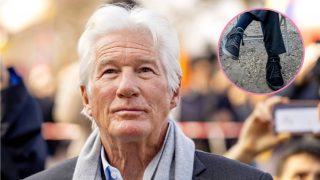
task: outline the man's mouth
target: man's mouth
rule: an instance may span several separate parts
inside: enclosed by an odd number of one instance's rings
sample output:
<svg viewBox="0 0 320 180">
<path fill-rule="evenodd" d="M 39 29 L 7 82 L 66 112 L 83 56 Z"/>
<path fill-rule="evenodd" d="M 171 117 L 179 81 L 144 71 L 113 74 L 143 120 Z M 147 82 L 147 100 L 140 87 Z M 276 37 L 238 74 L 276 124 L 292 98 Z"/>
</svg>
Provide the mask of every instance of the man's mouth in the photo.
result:
<svg viewBox="0 0 320 180">
<path fill-rule="evenodd" d="M 142 114 L 146 112 L 146 110 L 142 108 L 132 108 L 122 107 L 118 107 L 120 108 L 115 108 L 111 110 L 111 112 L 121 116 L 137 116 Z"/>
<path fill-rule="evenodd" d="M 138 111 L 136 112 L 145 111 L 143 108 L 115 108 L 111 110 L 113 111 L 111 112 L 119 112 L 123 111 L 128 112 L 134 112 Z"/>
</svg>

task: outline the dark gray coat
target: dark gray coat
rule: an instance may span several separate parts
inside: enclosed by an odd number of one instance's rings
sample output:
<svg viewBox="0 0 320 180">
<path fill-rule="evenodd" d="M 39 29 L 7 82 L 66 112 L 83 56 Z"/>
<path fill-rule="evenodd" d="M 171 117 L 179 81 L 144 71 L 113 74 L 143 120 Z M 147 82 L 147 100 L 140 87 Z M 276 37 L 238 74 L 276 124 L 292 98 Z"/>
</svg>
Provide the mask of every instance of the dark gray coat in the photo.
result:
<svg viewBox="0 0 320 180">
<path fill-rule="evenodd" d="M 193 174 L 192 180 L 272 180 L 272 177 L 268 174 L 260 171 L 250 166 L 228 159 L 224 157 L 207 153 L 200 151 L 196 151 L 195 154 Z M 36 174 L 32 176 L 27 178 L 26 180 L 71 180 L 73 175 L 77 159 L 76 157 L 72 159 L 68 160 L 62 164 Z"/>
</svg>

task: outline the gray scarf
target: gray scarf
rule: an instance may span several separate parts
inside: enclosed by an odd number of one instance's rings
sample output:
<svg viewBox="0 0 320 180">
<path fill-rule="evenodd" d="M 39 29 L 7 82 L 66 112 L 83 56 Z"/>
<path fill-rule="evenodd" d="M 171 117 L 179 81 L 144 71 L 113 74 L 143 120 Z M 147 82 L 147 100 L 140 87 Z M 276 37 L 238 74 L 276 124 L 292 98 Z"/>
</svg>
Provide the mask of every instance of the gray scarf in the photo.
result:
<svg viewBox="0 0 320 180">
<path fill-rule="evenodd" d="M 154 157 L 147 167 L 144 173 L 143 180 L 162 180 L 170 179 L 180 180 L 187 180 L 192 179 L 195 147 L 193 142 L 182 133 L 180 129 L 174 121 L 169 119 L 169 126 L 167 132 L 166 138 L 162 147 L 158 154 Z M 100 133 L 97 127 L 91 134 L 87 140 L 79 155 L 73 176 L 73 180 L 100 180 L 104 175 L 100 173 L 101 164 L 100 153 L 101 148 Z"/>
</svg>

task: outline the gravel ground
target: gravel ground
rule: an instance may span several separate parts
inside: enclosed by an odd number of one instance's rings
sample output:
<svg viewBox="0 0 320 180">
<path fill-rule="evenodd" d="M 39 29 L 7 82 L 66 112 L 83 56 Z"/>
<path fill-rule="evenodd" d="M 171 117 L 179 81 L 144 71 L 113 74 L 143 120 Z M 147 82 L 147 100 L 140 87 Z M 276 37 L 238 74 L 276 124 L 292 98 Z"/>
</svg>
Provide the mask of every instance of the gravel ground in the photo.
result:
<svg viewBox="0 0 320 180">
<path fill-rule="evenodd" d="M 274 91 L 268 87 L 265 78 L 266 70 L 265 70 L 267 59 L 267 54 L 265 50 L 263 40 L 254 40 L 244 41 L 245 45 L 240 47 L 240 61 L 236 61 L 230 58 L 223 54 L 221 47 L 219 47 L 219 51 L 220 61 L 223 69 L 225 73 L 232 82 L 244 90 L 256 93 L 268 93 Z M 288 38 L 289 50 L 287 47 L 287 53 L 281 54 L 280 57 L 281 59 L 282 73 L 285 83 L 288 84 L 295 76 L 297 74 L 302 62 L 303 53 L 303 49 L 302 42 L 297 29 L 291 22 L 291 21 L 287 19 Z M 261 27 L 260 26 L 260 22 L 254 21 L 246 28 L 245 34 L 250 35 L 262 35 Z M 224 38 L 227 33 L 231 30 L 235 23 L 236 19 L 230 23 L 222 34 Z M 285 33 L 284 26 L 281 26 L 281 29 L 284 41 L 285 41 Z"/>
</svg>

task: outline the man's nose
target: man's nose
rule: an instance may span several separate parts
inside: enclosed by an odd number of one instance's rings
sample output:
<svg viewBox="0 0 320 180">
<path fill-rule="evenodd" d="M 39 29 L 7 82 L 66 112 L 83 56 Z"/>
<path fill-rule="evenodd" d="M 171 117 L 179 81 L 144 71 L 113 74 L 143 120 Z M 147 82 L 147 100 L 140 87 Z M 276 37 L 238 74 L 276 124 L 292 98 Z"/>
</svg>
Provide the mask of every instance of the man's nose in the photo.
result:
<svg viewBox="0 0 320 180">
<path fill-rule="evenodd" d="M 120 78 L 118 87 L 116 93 L 118 97 L 123 98 L 137 97 L 139 94 L 139 88 L 137 78 L 134 73 L 135 72 L 129 71 L 123 71 Z"/>
</svg>

